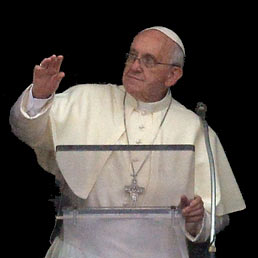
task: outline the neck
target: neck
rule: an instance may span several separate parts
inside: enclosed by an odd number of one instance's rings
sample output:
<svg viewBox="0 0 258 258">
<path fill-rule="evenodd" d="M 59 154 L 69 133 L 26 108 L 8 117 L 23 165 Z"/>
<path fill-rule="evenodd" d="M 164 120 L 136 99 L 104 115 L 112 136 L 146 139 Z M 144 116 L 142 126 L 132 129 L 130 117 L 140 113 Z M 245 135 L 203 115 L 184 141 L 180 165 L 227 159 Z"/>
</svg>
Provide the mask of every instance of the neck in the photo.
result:
<svg viewBox="0 0 258 258">
<path fill-rule="evenodd" d="M 152 94 L 154 93 L 148 94 L 138 94 L 140 95 L 136 94 L 130 94 L 138 101 L 144 102 L 148 103 L 157 102 L 163 99 L 166 95 L 168 91 L 167 88 L 166 90 L 157 94 Z"/>
</svg>

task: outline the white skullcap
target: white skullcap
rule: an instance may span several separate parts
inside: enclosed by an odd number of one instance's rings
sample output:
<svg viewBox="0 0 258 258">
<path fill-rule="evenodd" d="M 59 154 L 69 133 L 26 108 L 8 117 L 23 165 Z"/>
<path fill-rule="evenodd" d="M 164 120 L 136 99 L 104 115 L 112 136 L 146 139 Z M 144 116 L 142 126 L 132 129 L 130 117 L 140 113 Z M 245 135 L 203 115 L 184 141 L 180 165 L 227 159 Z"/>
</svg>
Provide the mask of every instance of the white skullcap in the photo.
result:
<svg viewBox="0 0 258 258">
<path fill-rule="evenodd" d="M 151 27 L 144 30 L 142 31 L 151 30 L 157 30 L 163 33 L 171 39 L 176 43 L 178 44 L 176 45 L 179 45 L 182 50 L 185 56 L 185 49 L 183 44 L 181 40 L 177 34 L 171 30 L 165 27 L 159 26 L 153 26 L 155 27 Z"/>
</svg>

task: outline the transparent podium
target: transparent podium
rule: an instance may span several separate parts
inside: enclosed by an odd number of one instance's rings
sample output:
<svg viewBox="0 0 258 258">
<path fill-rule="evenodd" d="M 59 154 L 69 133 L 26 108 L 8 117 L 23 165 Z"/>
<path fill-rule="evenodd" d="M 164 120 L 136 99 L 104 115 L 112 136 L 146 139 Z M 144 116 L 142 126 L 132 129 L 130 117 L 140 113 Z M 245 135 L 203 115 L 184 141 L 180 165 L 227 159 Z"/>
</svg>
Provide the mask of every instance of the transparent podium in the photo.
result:
<svg viewBox="0 0 258 258">
<path fill-rule="evenodd" d="M 88 179 L 93 172 L 96 177 L 84 205 L 82 201 L 74 208 L 63 208 L 62 215 L 56 218 L 63 220 L 63 242 L 58 258 L 130 258 L 188 258 L 188 253 L 186 241 L 184 220 L 178 207 L 181 195 L 185 195 L 192 199 L 194 195 L 194 147 L 190 145 L 89 145 L 63 145 L 57 147 L 57 159 L 59 167 L 71 189 L 76 189 L 75 195 L 82 196 L 87 190 Z M 144 184 L 144 177 L 140 178 L 139 185 L 144 186 L 139 194 L 139 203 L 129 202 L 134 196 L 135 191 L 127 191 L 130 183 L 130 159 L 149 160 L 144 164 L 152 177 L 147 179 L 148 185 Z M 109 206 L 98 205 L 94 207 L 94 202 L 89 208 L 89 200 L 95 192 L 101 195 L 98 199 L 104 198 L 103 203 L 108 203 L 110 197 L 114 191 L 117 203 L 112 203 L 112 197 Z M 118 177 L 116 173 L 125 173 L 129 173 L 128 181 L 116 181 Z M 100 180 L 102 186 L 105 181 L 106 186 L 99 192 L 97 180 Z M 122 204 L 129 199 L 126 205 Z M 108 181 L 105 177 L 111 177 Z M 121 197 L 121 203 L 118 202 Z"/>
<path fill-rule="evenodd" d="M 88 257 L 109 258 L 109 257 L 124 258 L 132 257 L 139 258 L 183 258 L 188 257 L 188 254 L 184 232 L 184 221 L 181 215 L 180 210 L 174 207 L 162 207 L 146 208 L 90 208 L 83 210 L 63 210 L 63 216 L 58 218 L 63 220 L 63 226 L 64 256 L 59 257 L 73 258 L 71 257 L 82 258 Z"/>
</svg>

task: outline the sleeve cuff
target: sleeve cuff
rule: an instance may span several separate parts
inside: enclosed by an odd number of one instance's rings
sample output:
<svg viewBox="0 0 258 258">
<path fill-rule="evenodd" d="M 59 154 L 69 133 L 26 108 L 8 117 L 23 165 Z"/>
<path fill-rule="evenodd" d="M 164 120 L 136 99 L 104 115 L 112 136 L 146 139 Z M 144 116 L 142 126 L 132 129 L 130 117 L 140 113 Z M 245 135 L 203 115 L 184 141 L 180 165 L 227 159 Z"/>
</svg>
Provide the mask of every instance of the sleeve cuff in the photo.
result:
<svg viewBox="0 0 258 258">
<path fill-rule="evenodd" d="M 47 99 L 38 99 L 33 97 L 32 92 L 33 84 L 31 84 L 25 91 L 21 106 L 21 111 L 25 117 L 29 119 L 33 119 L 38 117 L 46 112 L 50 106 L 51 103 L 54 98 L 54 94 L 52 95 Z"/>
<path fill-rule="evenodd" d="M 194 236 L 189 233 L 185 228 L 184 230 L 185 236 L 192 242 L 205 242 L 208 238 L 208 234 L 206 233 L 208 233 L 206 229 L 208 228 L 206 227 L 207 221 L 207 216 L 208 216 L 206 211 L 205 211 L 203 219 L 200 225 L 200 229 L 198 234 Z"/>
<path fill-rule="evenodd" d="M 192 236 L 189 232 L 185 230 L 185 235 L 190 241 L 195 242 L 203 242 L 207 241 L 210 236 L 210 232 L 211 222 L 210 216 L 211 216 L 209 212 L 205 211 L 203 220 L 202 221 L 199 232 L 196 236 Z M 216 229 L 216 234 L 220 232 L 222 230 L 227 226 L 229 225 L 229 217 L 228 215 L 225 215 L 221 216 L 216 216 L 216 226 L 215 231 Z"/>
</svg>

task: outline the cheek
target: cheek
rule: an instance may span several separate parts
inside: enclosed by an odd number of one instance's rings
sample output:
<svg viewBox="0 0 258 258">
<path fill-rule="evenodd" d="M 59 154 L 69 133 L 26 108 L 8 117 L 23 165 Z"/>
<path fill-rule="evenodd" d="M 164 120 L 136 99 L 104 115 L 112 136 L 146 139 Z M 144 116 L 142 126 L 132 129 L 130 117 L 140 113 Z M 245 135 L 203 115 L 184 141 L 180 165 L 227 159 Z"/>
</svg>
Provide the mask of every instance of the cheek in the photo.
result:
<svg viewBox="0 0 258 258">
<path fill-rule="evenodd" d="M 156 84 L 160 84 L 164 85 L 166 80 L 167 80 L 167 73 L 166 73 L 162 71 L 163 72 L 158 72 L 152 75 L 152 81 L 158 83 Z"/>
<path fill-rule="evenodd" d="M 126 79 L 126 74 L 127 74 L 129 70 L 128 66 L 125 66 L 124 71 L 123 69 L 122 79 L 123 83 Z"/>
<path fill-rule="evenodd" d="M 126 64 L 123 71 L 123 75 L 127 73 L 128 71 L 128 66 Z"/>
<path fill-rule="evenodd" d="M 158 74 L 151 72 L 147 74 L 149 75 L 145 77 L 147 78 L 146 80 L 146 84 L 150 85 L 154 86 L 153 85 L 162 83 L 163 79 L 164 78 L 160 75 L 162 74 Z"/>
</svg>

